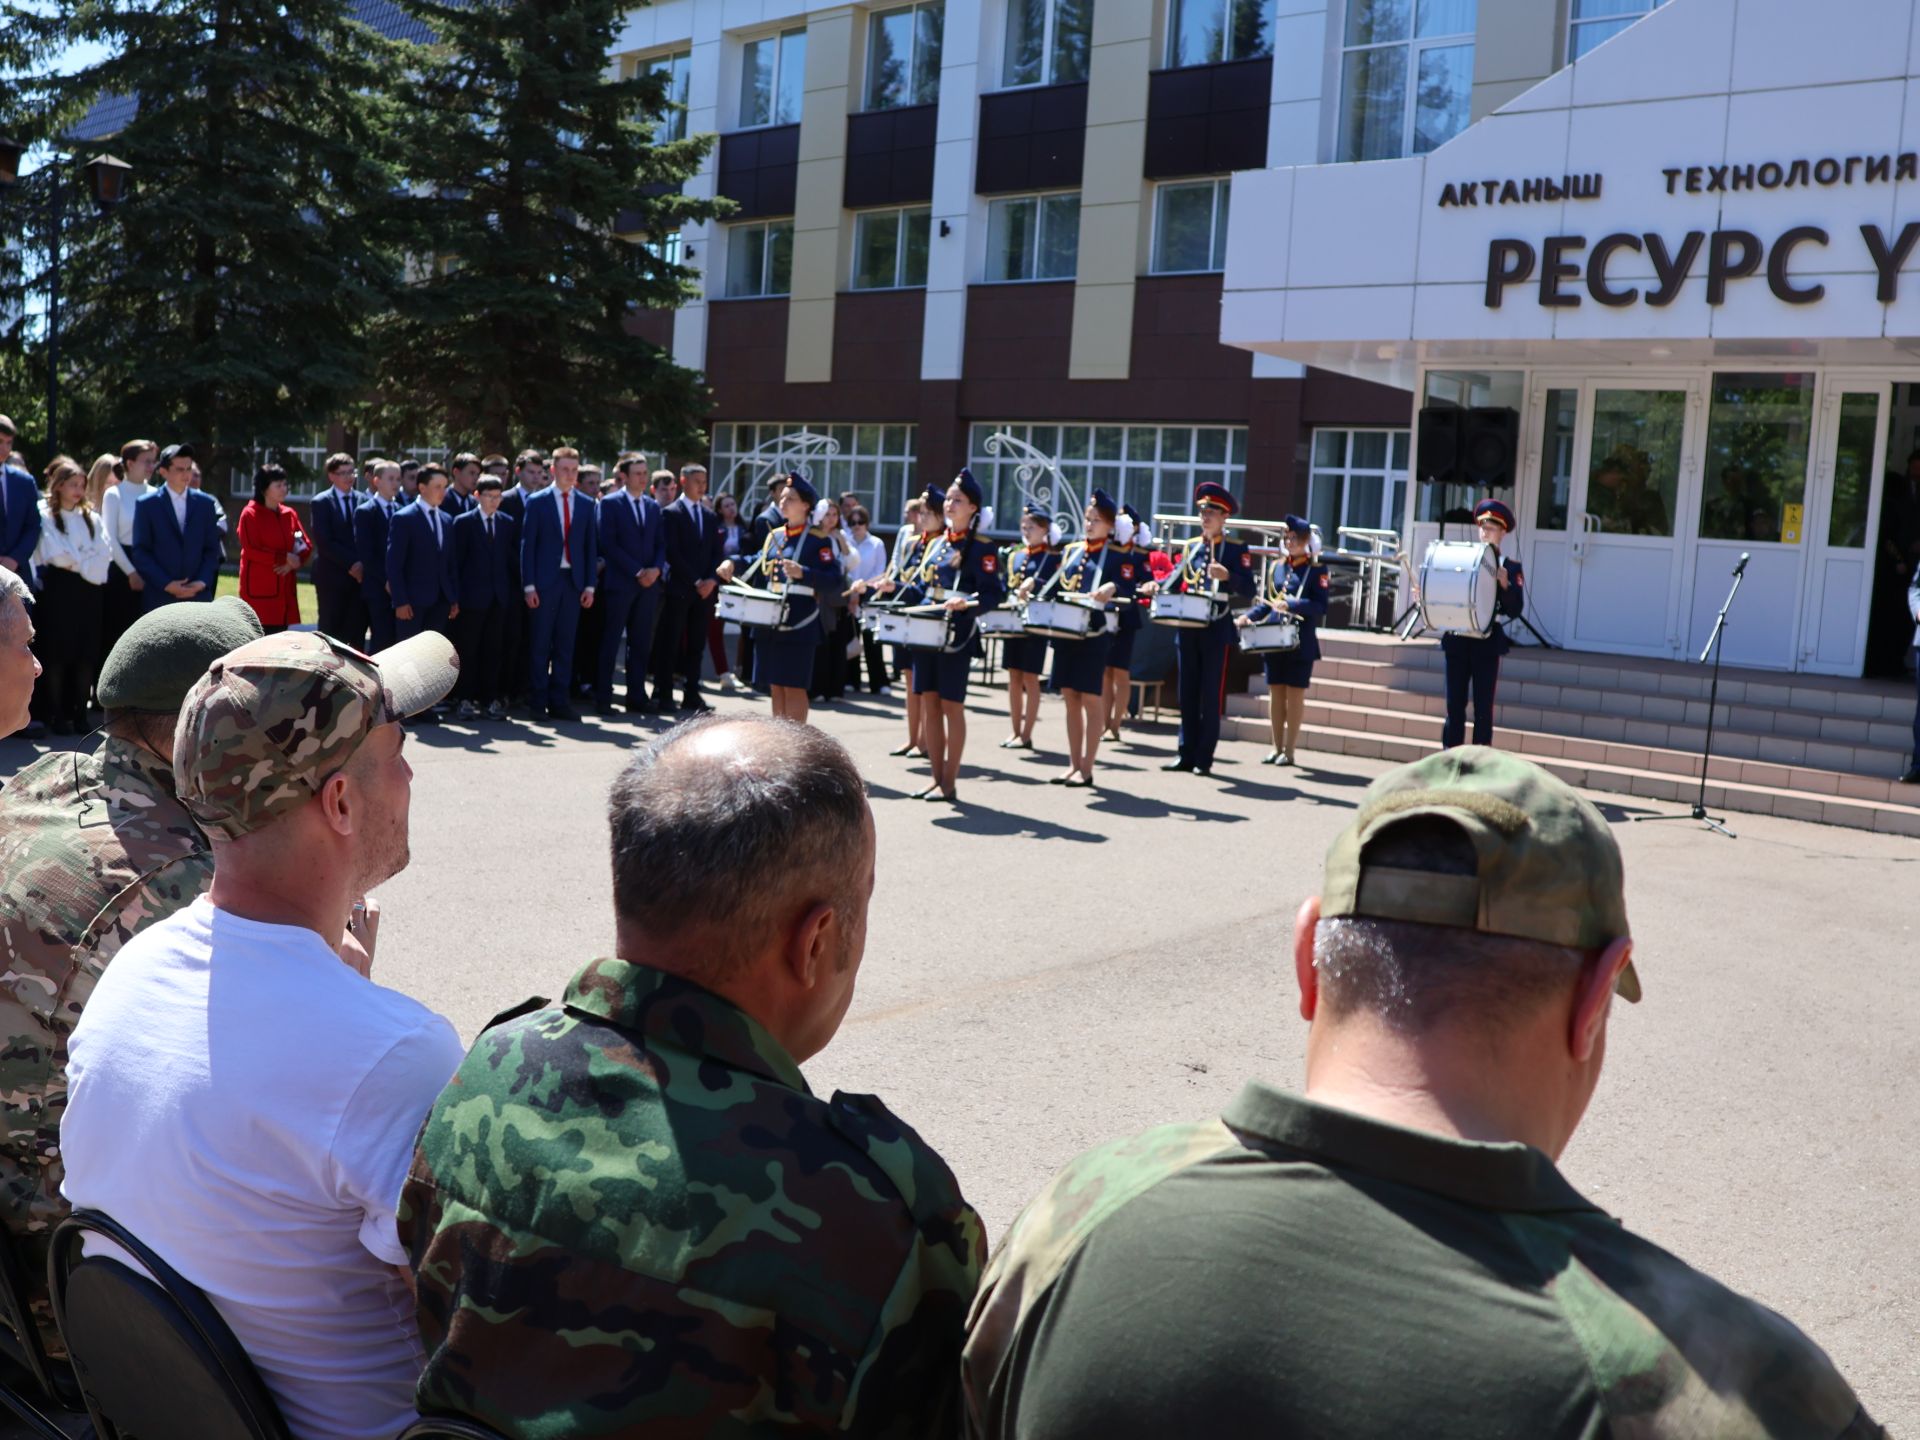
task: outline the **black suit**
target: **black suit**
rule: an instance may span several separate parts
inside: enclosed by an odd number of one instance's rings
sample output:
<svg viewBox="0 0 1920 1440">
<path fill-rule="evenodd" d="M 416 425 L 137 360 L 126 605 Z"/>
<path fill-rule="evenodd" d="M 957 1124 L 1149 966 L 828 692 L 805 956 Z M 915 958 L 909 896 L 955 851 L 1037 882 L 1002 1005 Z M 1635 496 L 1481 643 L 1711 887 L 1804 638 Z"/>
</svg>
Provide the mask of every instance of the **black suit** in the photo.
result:
<svg viewBox="0 0 1920 1440">
<path fill-rule="evenodd" d="M 528 694 L 528 679 L 530 668 L 530 628 L 527 607 L 521 602 L 509 606 L 505 624 L 505 644 L 510 657 L 504 680 L 505 697 L 513 702 L 522 699 Z M 517 485 L 504 492 L 499 513 L 512 519 L 517 527 L 524 525 L 528 495 Z"/>
<path fill-rule="evenodd" d="M 362 562 L 355 533 L 355 512 L 363 497 L 351 489 L 343 492 L 330 486 L 310 499 L 308 532 L 316 548 L 312 574 L 318 600 L 318 630 L 357 649 L 365 647 L 368 625 L 368 612 L 360 583 L 349 573 L 354 565 Z"/>
<path fill-rule="evenodd" d="M 362 556 L 363 574 L 360 591 L 368 613 L 371 652 L 376 653 L 395 643 L 396 624 L 390 595 L 387 590 L 386 557 L 390 526 L 390 511 L 398 508 L 398 501 L 382 501 L 377 496 L 364 499 L 353 516 L 358 553 Z"/>
<path fill-rule="evenodd" d="M 496 513 L 490 527 L 477 507 L 455 519 L 452 529 L 455 565 L 459 578 L 459 614 L 454 623 L 454 638 L 460 659 L 459 698 L 483 705 L 503 699 L 503 678 L 508 657 L 505 632 L 508 614 L 525 607 L 519 576 L 519 528 L 511 517 Z"/>
<path fill-rule="evenodd" d="M 718 516 L 684 495 L 664 510 L 668 574 L 653 654 L 654 700 L 664 706 L 671 703 L 675 671 L 685 677 L 684 700 L 697 700 L 708 625 L 716 605 L 712 593 L 702 600 L 695 587 L 698 582 L 712 580 L 724 556 L 724 541 Z"/>
</svg>

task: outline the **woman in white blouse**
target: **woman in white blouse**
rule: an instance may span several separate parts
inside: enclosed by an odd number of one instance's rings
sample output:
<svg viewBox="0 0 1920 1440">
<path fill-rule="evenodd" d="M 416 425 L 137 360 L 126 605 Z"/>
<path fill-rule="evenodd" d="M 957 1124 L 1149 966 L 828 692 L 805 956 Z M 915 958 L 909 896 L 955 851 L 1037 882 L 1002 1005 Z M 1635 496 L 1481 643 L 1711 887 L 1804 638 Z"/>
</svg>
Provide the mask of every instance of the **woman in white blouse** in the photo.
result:
<svg viewBox="0 0 1920 1440">
<path fill-rule="evenodd" d="M 104 524 L 86 500 L 86 474 L 71 457 L 57 455 L 47 468 L 40 539 L 32 559 L 41 593 L 35 607 L 36 647 L 44 672 L 35 694 L 35 702 L 56 736 L 84 733 L 88 698 L 102 655 L 105 589 L 113 555 Z"/>
<path fill-rule="evenodd" d="M 154 470 L 158 454 L 156 442 L 139 438 L 122 446 L 114 481 L 104 487 L 96 504 L 112 553 L 113 564 L 108 578 L 102 654 L 109 653 L 122 634 L 143 612 L 143 581 L 131 559 L 135 504 L 147 491 L 147 482 Z"/>
</svg>

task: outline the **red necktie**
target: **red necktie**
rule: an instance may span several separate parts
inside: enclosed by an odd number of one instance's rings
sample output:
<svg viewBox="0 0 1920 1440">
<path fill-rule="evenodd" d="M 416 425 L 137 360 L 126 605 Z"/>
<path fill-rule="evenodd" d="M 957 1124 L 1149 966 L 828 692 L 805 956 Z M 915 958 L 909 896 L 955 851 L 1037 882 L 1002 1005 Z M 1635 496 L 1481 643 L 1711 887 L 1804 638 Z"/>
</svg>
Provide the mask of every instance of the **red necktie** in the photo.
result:
<svg viewBox="0 0 1920 1440">
<path fill-rule="evenodd" d="M 563 519 L 563 551 L 567 550 L 570 546 L 570 496 L 562 495 L 559 500 Z"/>
</svg>

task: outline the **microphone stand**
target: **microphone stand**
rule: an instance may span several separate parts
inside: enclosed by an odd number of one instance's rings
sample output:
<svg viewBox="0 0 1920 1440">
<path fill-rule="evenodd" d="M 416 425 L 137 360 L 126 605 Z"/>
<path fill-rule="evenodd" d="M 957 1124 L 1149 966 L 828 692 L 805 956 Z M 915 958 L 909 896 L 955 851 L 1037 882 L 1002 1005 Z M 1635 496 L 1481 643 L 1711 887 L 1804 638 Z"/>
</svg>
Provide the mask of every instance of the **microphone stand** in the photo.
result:
<svg viewBox="0 0 1920 1440">
<path fill-rule="evenodd" d="M 1740 587 L 1750 558 L 1749 553 L 1743 551 L 1732 575 L 1732 585 L 1716 619 L 1714 627 L 1700 657 L 1703 664 L 1712 657 L 1708 717 L 1701 759 L 1699 791 L 1688 815 L 1639 815 L 1631 817 L 1633 822 L 1690 819 L 1700 821 L 1704 827 L 1730 838 L 1738 838 L 1723 823 L 1707 814 L 1705 803 L 1717 698 L 1717 686 L 1728 614 Z"/>
</svg>

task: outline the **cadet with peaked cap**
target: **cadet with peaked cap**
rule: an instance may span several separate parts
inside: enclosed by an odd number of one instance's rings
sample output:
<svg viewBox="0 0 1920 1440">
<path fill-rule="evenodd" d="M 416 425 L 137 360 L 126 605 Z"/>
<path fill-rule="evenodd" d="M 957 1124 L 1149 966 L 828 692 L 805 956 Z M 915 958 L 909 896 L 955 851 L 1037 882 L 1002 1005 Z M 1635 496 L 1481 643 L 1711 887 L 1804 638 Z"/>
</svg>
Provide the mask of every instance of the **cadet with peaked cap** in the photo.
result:
<svg viewBox="0 0 1920 1440">
<path fill-rule="evenodd" d="M 1148 522 L 1132 505 L 1122 505 L 1114 529 L 1115 560 L 1113 577 L 1118 608 L 1116 625 L 1105 660 L 1102 724 L 1105 736 L 1117 742 L 1123 738 L 1121 728 L 1131 701 L 1131 671 L 1136 639 L 1145 623 L 1138 597 L 1140 587 L 1152 580 Z"/>
<path fill-rule="evenodd" d="M 910 504 L 907 514 L 914 527 L 910 532 L 905 526 L 896 538 L 893 564 L 876 582 L 857 582 L 850 588 L 856 599 L 869 591 L 899 604 L 918 604 L 923 600 L 932 572 L 932 564 L 944 525 L 944 490 L 930 482 L 923 494 Z M 893 757 L 925 758 L 922 728 L 923 706 L 916 702 L 909 683 L 904 711 L 907 725 L 906 744 L 887 752 Z M 910 666 L 915 652 L 896 645 L 895 665 Z"/>
<path fill-rule="evenodd" d="M 319 632 L 287 632 L 251 642 L 215 661 L 184 700 L 172 750 L 177 793 L 212 841 L 214 871 L 209 893 L 127 943 L 100 982 L 70 1041 L 70 1101 L 61 1132 L 69 1203 L 111 1214 L 207 1296 L 246 1349 L 298 1440 L 380 1440 L 409 1424 L 422 1349 L 404 1319 L 411 1306 L 394 1216 L 413 1138 L 463 1052 L 453 1026 L 409 997 L 377 985 L 338 953 L 368 890 L 407 865 L 410 780 L 400 721 L 443 700 L 457 677 L 452 644 L 429 629 L 371 658 Z"/>
<path fill-rule="evenodd" d="M 763 628 L 755 640 L 753 684 L 770 692 L 773 715 L 805 724 L 809 712 L 808 693 L 818 649 L 827 640 L 821 624 L 820 600 L 839 594 L 846 581 L 827 532 L 809 523 L 820 496 L 804 473 L 792 472 L 778 502 L 783 524 L 769 531 L 743 579 L 759 578 L 764 588 L 787 596 L 785 628 Z M 736 562 L 726 558 L 715 571 L 722 584 L 733 582 Z"/>
<path fill-rule="evenodd" d="M 1008 678 L 1007 693 L 1011 732 L 1000 748 L 1032 750 L 1032 736 L 1040 704 L 1040 681 L 1049 642 L 1043 637 L 1009 633 L 1002 642 L 1002 662 Z M 1047 513 L 1028 503 L 1024 508 L 1021 522 L 1022 544 L 1008 547 L 1001 558 L 1007 587 L 1012 597 L 1023 602 L 1049 583 L 1062 561 L 1059 530 Z"/>
<path fill-rule="evenodd" d="M 1259 602 L 1235 620 L 1242 630 L 1281 615 L 1292 615 L 1299 625 L 1299 640 L 1295 649 L 1267 652 L 1262 656 L 1269 697 L 1269 715 L 1273 748 L 1262 764 L 1290 766 L 1296 763 L 1296 750 L 1314 663 L 1320 656 L 1316 626 L 1327 614 L 1330 586 L 1327 568 L 1320 563 L 1310 521 L 1290 513 L 1285 517 L 1284 554 L 1275 558 L 1267 569 Z"/>
<path fill-rule="evenodd" d="M 949 612 L 948 642 L 943 648 L 914 650 L 911 701 L 920 711 L 920 737 L 932 770 L 932 782 L 911 798 L 940 803 L 958 804 L 957 779 L 967 735 L 964 705 L 971 665 L 982 651 L 974 617 L 980 611 L 997 607 L 1006 596 L 998 549 L 982 534 L 984 494 L 969 468 L 962 468 L 941 498 L 945 526 L 922 565 L 924 598 Z"/>
<path fill-rule="evenodd" d="M 1070 768 L 1048 782 L 1076 788 L 1091 788 L 1105 718 L 1105 672 L 1114 632 L 1104 627 L 1082 638 L 1053 638 L 1052 684 L 1064 700 Z M 1093 488 L 1083 515 L 1083 538 L 1066 548 L 1056 583 L 1059 594 L 1110 607 L 1119 591 L 1120 548 L 1113 538 L 1118 508 L 1114 498 L 1103 489 Z M 1109 610 L 1095 617 L 1108 626 L 1117 622 Z"/>
<path fill-rule="evenodd" d="M 171 606 L 145 614 L 127 629 L 108 655 L 97 682 L 106 739 L 93 755 L 57 750 L 22 769 L 0 793 L 0 964 L 7 981 L 0 989 L 0 1092 L 7 1102 L 0 1134 L 0 1219 L 15 1242 L 44 1345 L 55 1355 L 66 1353 L 44 1296 L 46 1238 L 69 1210 L 58 1192 L 63 1174 L 58 1130 L 66 1107 L 67 1038 L 107 964 L 134 935 L 183 908 L 208 887 L 213 867 L 207 839 L 176 797 L 172 761 L 173 732 L 182 699 L 211 663 L 263 633 L 258 617 L 245 600 L 229 596 L 204 608 Z"/>
<path fill-rule="evenodd" d="M 1520 562 L 1501 558 L 1496 568 L 1496 617 L 1488 636 L 1448 633 L 1440 640 L 1445 658 L 1446 713 L 1442 739 L 1443 749 L 1458 746 L 1466 739 L 1466 707 L 1470 689 L 1474 713 L 1471 743 L 1484 746 L 1492 743 L 1494 705 L 1500 659 L 1512 647 L 1501 617 L 1519 617 L 1524 610 L 1524 579 Z M 1486 498 L 1476 505 L 1473 512 L 1480 538 L 1498 554 L 1503 539 L 1516 528 L 1513 510 L 1497 498 Z"/>
<path fill-rule="evenodd" d="M 963 1364 L 971 1436 L 1057 1440 L 1298 1435 L 1324 1440 L 1461 1440 L 1628 1435 L 1650 1440 L 1872 1440 L 1884 1436 L 1824 1354 L 1791 1324 L 1632 1233 L 1580 1194 L 1555 1167 L 1598 1084 L 1614 997 L 1639 1000 L 1619 851 L 1600 813 L 1561 782 L 1526 761 L 1478 747 L 1448 751 L 1380 776 L 1328 853 L 1322 894 L 1301 906 L 1292 947 L 1301 1015 L 1309 1021 L 1304 1096 L 1251 1081 L 1217 1120 L 1154 1130 L 1074 1160 L 1020 1217 L 983 1277 Z"/>
</svg>

